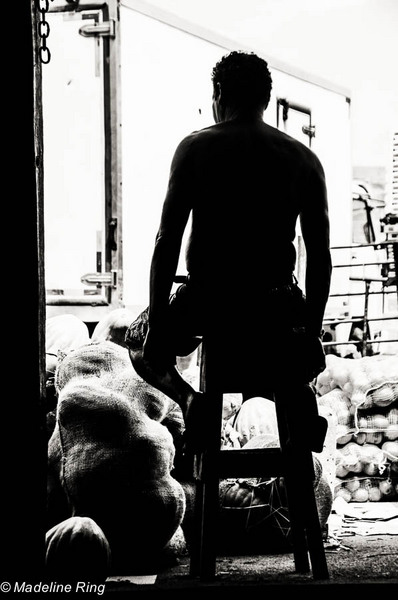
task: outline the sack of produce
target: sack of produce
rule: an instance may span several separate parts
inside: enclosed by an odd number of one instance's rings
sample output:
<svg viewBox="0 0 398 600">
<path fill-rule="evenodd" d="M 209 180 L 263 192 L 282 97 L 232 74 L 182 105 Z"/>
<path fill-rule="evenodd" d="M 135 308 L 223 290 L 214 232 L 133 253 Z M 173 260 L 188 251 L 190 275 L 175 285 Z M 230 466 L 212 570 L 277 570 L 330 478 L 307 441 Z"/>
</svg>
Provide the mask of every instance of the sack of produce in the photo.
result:
<svg viewBox="0 0 398 600">
<path fill-rule="evenodd" d="M 130 401 L 125 395 L 102 385 L 100 377 L 74 377 L 60 389 L 56 426 L 49 443 L 49 504 L 59 497 L 60 488 L 64 493 L 71 512 L 69 516 L 85 515 L 93 519 L 103 531 L 111 547 L 113 572 L 135 572 L 142 573 L 144 569 L 153 568 L 153 563 L 171 539 L 182 521 L 185 507 L 185 497 L 182 487 L 171 475 L 175 451 L 171 434 L 166 427 L 151 418 L 141 409 L 140 405 Z"/>
<path fill-rule="evenodd" d="M 45 357 L 46 369 L 46 404 L 45 409 L 47 414 L 54 409 L 57 401 L 57 394 L 55 384 L 55 374 L 59 357 L 72 350 L 80 347 L 85 344 L 89 343 L 90 339 L 88 327 L 81 319 L 72 314 L 65 314 L 47 318 L 45 324 L 45 343 L 46 353 Z M 51 424 L 48 429 L 51 431 Z"/>
<path fill-rule="evenodd" d="M 367 356 L 357 359 L 348 359 L 329 354 L 326 357 L 326 369 L 317 378 L 316 385 L 318 394 L 323 395 L 337 387 L 344 391 L 353 406 L 362 408 L 381 407 L 387 407 L 398 399 L 398 360 L 396 356 Z"/>
<path fill-rule="evenodd" d="M 46 353 L 57 356 L 59 351 L 67 352 L 80 347 L 90 341 L 89 331 L 87 325 L 79 318 L 72 314 L 64 314 L 51 317 L 47 317 L 45 326 Z"/>
<path fill-rule="evenodd" d="M 254 397 L 243 402 L 234 416 L 233 416 L 231 424 L 238 433 L 241 446 L 245 445 L 249 440 L 259 435 L 268 434 L 275 436 L 278 442 L 278 428 L 275 407 L 275 403 L 268 399 L 261 397 Z"/>
<path fill-rule="evenodd" d="M 133 375 L 135 374 L 131 364 L 127 350 L 119 345 L 109 341 L 103 341 L 99 342 L 91 342 L 63 354 L 59 359 L 56 372 L 55 382 L 58 393 L 71 380 L 75 378 L 81 379 L 84 378 L 102 377 L 106 374 L 112 374 L 116 379 L 120 372 L 125 370 L 130 367 Z M 135 375 L 137 379 L 139 375 Z"/>
<path fill-rule="evenodd" d="M 84 516 L 72 516 L 58 523 L 46 532 L 45 541 L 45 565 L 47 577 L 54 581 L 72 584 L 78 581 L 105 582 L 109 572 L 111 561 L 111 551 L 108 541 L 100 527 L 91 518 Z"/>
<path fill-rule="evenodd" d="M 149 560 L 153 563 L 154 558 L 172 538 L 181 522 L 186 499 L 180 485 L 172 475 L 176 450 L 181 443 L 184 425 L 181 409 L 176 403 L 141 379 L 135 372 L 125 348 L 111 341 L 99 341 L 89 343 L 67 353 L 59 361 L 56 373 L 56 386 L 59 394 L 55 428 L 49 443 L 49 516 L 52 525 L 70 516 L 70 510 L 92 517 L 105 532 L 112 549 L 113 565 L 119 568 L 137 569 Z"/>
<path fill-rule="evenodd" d="M 365 477 L 361 475 L 355 476 L 348 476 L 344 479 L 336 478 L 336 483 L 334 491 L 334 498 L 342 497 L 347 502 L 375 502 L 396 500 L 397 494 L 397 487 L 398 479 L 389 476 Z"/>
<path fill-rule="evenodd" d="M 91 338 L 92 342 L 103 341 L 111 341 L 121 346 L 125 346 L 125 338 L 126 332 L 131 323 L 135 320 L 136 316 L 133 312 L 125 308 L 118 308 L 111 311 L 101 319 L 99 321 L 94 329 Z"/>
<path fill-rule="evenodd" d="M 135 371 L 131 363 L 127 349 L 111 341 L 103 341 L 99 342 L 92 342 L 66 354 L 59 360 L 56 372 L 55 383 L 59 394 L 68 382 L 74 379 L 97 378 L 103 387 L 120 393 L 136 405 L 151 418 L 160 422 L 167 418 L 167 423 L 171 425 L 175 432 L 181 435 L 183 430 L 183 420 L 182 413 L 177 404 L 164 394 L 143 380 Z"/>
</svg>

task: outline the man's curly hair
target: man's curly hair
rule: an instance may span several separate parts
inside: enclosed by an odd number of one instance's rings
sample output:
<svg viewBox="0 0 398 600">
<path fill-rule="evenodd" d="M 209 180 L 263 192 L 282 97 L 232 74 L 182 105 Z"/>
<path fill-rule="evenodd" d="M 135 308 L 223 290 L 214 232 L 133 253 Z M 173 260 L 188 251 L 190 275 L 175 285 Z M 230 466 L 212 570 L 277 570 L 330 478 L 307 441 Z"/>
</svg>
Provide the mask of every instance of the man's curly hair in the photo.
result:
<svg viewBox="0 0 398 600">
<path fill-rule="evenodd" d="M 212 71 L 212 79 L 214 90 L 220 84 L 222 92 L 222 99 L 224 103 L 242 107 L 255 107 L 262 106 L 267 107 L 270 99 L 272 84 L 272 80 L 267 62 L 253 53 L 249 53 L 241 51 L 233 51 L 223 57 L 216 64 Z"/>
</svg>

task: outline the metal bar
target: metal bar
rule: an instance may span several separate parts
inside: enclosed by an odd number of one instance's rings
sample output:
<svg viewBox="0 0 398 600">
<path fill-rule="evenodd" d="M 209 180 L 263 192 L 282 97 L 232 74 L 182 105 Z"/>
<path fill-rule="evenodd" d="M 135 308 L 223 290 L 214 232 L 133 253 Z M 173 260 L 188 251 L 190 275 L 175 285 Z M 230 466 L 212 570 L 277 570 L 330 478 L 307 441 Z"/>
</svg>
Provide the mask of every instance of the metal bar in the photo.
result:
<svg viewBox="0 0 398 600">
<path fill-rule="evenodd" d="M 329 298 L 334 297 L 340 297 L 357 296 L 361 296 L 365 295 L 365 292 L 347 292 L 345 293 L 339 293 L 331 294 L 330 293 Z M 377 291 L 369 292 L 369 295 L 391 294 L 395 294 L 397 292 L 394 290 L 384 290 L 386 291 L 379 290 L 381 291 Z"/>
<path fill-rule="evenodd" d="M 101 0 L 97 2 L 92 2 L 88 4 L 80 6 L 79 4 L 68 4 L 60 6 L 54 6 L 50 5 L 49 12 L 53 13 L 72 12 L 78 12 L 101 9 L 105 3 Z"/>
<path fill-rule="evenodd" d="M 393 245 L 394 241 L 383 241 L 379 242 L 363 244 L 357 244 L 353 245 L 341 246 L 331 247 L 330 250 L 351 249 L 363 248 L 370 247 L 377 248 L 381 246 L 386 246 Z"/>
<path fill-rule="evenodd" d="M 367 353 L 367 349 L 369 332 L 368 321 L 368 312 L 369 290 L 370 284 L 367 280 L 366 285 L 366 289 L 364 302 L 364 306 L 363 329 L 363 351 L 366 356 Z"/>
<path fill-rule="evenodd" d="M 108 303 L 105 298 L 101 295 L 96 294 L 83 297 L 77 296 L 47 296 L 46 301 L 47 306 L 89 306 L 93 307 L 98 306 L 108 306 Z"/>
<path fill-rule="evenodd" d="M 323 346 L 329 346 L 348 345 L 352 344 L 354 345 L 363 343 L 363 340 L 348 340 L 344 342 L 338 342 L 334 341 L 328 342 L 322 342 Z M 398 338 L 396 339 L 383 339 L 367 340 L 367 344 L 389 343 L 396 343 L 398 342 Z"/>
<path fill-rule="evenodd" d="M 395 272 L 396 282 L 398 282 L 398 243 L 394 243 L 393 246 L 394 267 Z M 397 299 L 398 301 L 398 283 L 396 283 L 396 287 Z"/>
<path fill-rule="evenodd" d="M 382 261 L 367 263 L 359 263 L 339 264 L 333 265 L 333 268 L 341 268 L 362 267 L 372 266 L 385 265 L 393 265 L 395 261 L 391 260 L 386 260 L 388 261 Z"/>
<path fill-rule="evenodd" d="M 323 324 L 330 325 L 335 325 L 347 323 L 351 323 L 362 322 L 364 318 L 357 317 L 355 318 L 350 319 L 334 320 L 324 320 Z M 367 318 L 369 322 L 375 322 L 387 320 L 398 320 L 398 315 L 396 316 L 392 316 Z"/>
</svg>

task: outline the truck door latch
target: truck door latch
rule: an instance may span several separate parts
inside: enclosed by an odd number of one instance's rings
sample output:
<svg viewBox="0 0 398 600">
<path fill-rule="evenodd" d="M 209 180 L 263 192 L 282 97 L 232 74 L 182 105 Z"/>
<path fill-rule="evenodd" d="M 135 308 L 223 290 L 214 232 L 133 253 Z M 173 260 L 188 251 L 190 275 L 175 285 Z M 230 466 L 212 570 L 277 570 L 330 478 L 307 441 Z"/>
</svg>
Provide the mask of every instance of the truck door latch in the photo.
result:
<svg viewBox="0 0 398 600">
<path fill-rule="evenodd" d="M 83 25 L 79 30 L 80 35 L 84 37 L 108 37 L 115 38 L 115 20 L 112 19 L 106 22 L 91 24 Z"/>
<path fill-rule="evenodd" d="M 116 288 L 117 282 L 117 270 L 113 270 L 109 272 L 99 273 L 100 272 L 92 273 L 88 273 L 82 276 L 81 277 L 81 283 L 88 285 L 101 285 L 105 287 L 111 287 Z"/>
<path fill-rule="evenodd" d="M 304 134 L 309 136 L 310 138 L 311 139 L 315 137 L 316 127 L 315 125 L 311 125 L 307 126 L 306 125 L 302 126 L 302 131 Z"/>
</svg>

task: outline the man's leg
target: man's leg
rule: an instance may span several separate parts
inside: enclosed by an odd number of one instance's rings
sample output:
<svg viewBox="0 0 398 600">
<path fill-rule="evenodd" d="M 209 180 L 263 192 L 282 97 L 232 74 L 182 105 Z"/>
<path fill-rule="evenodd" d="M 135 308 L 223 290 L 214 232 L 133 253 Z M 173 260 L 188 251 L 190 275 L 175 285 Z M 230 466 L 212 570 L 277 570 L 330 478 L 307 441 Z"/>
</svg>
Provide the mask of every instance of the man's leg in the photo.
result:
<svg viewBox="0 0 398 600">
<path fill-rule="evenodd" d="M 192 401 L 196 393 L 194 389 L 182 376 L 176 367 L 172 365 L 168 368 L 161 371 L 151 364 L 150 362 L 143 358 L 143 348 L 129 348 L 129 355 L 133 366 L 138 375 L 148 383 L 165 394 L 180 406 L 184 415 L 187 411 L 187 408 Z"/>
<path fill-rule="evenodd" d="M 148 327 L 148 308 L 137 317 L 127 331 L 125 341 L 128 349 L 131 362 L 138 375 L 148 383 L 165 394 L 179 405 L 182 411 L 186 428 L 186 439 L 187 445 L 195 446 L 203 435 L 204 419 L 205 412 L 204 407 L 204 394 L 195 390 L 184 378 L 174 364 L 160 369 L 143 357 L 143 346 Z M 201 343 L 201 338 L 185 335 L 181 341 L 180 348 L 181 356 L 187 355 L 193 352 Z M 184 331 L 184 328 L 176 324 L 179 331 Z M 173 309 L 173 317 L 175 312 Z"/>
<path fill-rule="evenodd" d="M 275 401 L 283 405 L 288 416 L 288 420 L 291 424 L 290 435 L 293 438 L 292 443 L 297 447 L 305 447 L 316 453 L 322 452 L 328 426 L 327 420 L 323 417 L 319 415 L 316 395 L 310 384 L 291 384 L 289 385 L 278 384 L 275 389 Z"/>
</svg>

